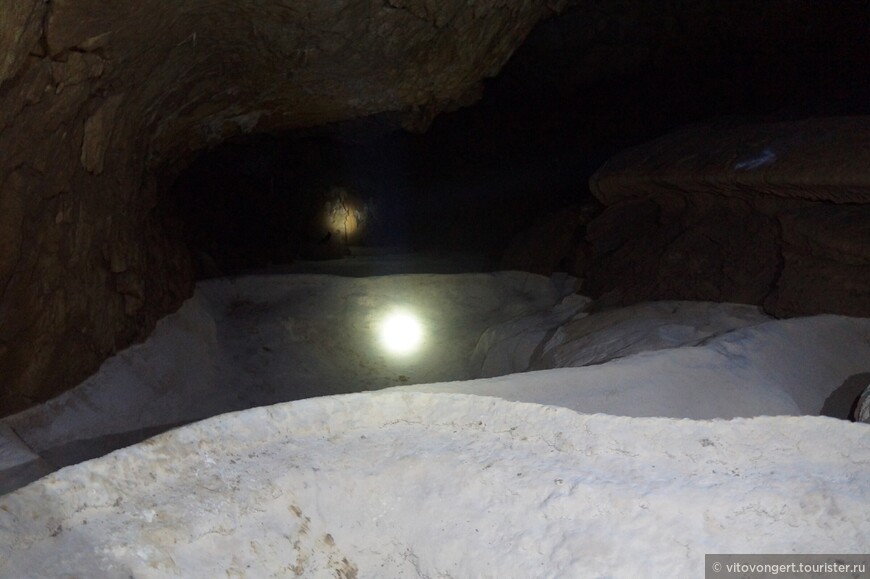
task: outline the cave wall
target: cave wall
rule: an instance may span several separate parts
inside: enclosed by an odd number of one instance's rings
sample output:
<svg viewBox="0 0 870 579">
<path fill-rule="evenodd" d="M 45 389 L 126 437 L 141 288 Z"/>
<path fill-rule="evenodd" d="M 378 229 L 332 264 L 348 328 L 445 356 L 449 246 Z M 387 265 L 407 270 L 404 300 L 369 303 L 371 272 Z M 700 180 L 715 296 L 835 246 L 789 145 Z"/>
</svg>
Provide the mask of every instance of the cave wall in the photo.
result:
<svg viewBox="0 0 870 579">
<path fill-rule="evenodd" d="M 431 217 L 428 238 L 445 237 L 456 247 L 474 246 L 483 233 L 491 243 L 488 250 L 509 248 L 502 262 L 504 267 L 540 272 L 557 266 L 582 276 L 587 248 L 576 245 L 565 250 L 565 239 L 583 235 L 584 203 L 595 203 L 587 184 L 593 173 L 618 152 L 687 125 L 725 117 L 753 119 L 795 120 L 812 116 L 870 115 L 870 4 L 863 0 L 828 3 L 811 0 L 671 0 L 663 2 L 620 0 L 582 2 L 539 24 L 496 77 L 485 81 L 484 97 L 474 105 L 435 118 L 430 130 L 419 138 L 416 171 L 424 177 L 415 185 L 434 201 L 422 214 Z M 441 225 L 453 224 L 449 233 Z M 451 207 L 462 206 L 461 214 Z"/>
<path fill-rule="evenodd" d="M 484 0 L 474 2 L 414 0 L 273 0 L 265 2 L 206 0 L 111 2 L 99 0 L 24 0 L 4 5 L 0 17 L 0 333 L 0 416 L 44 400 L 80 381 L 113 352 L 148 333 L 156 319 L 175 308 L 192 289 L 190 257 L 157 207 L 158 194 L 197 151 L 243 132 L 265 132 L 326 123 L 388 111 L 401 111 L 406 126 L 423 129 L 438 112 L 468 103 L 479 95 L 481 77 L 495 74 L 539 18 L 561 8 L 563 2 Z"/>
<path fill-rule="evenodd" d="M 777 317 L 826 313 L 870 317 L 870 117 L 853 117 L 829 117 L 773 122 L 722 121 L 685 128 L 616 154 L 591 178 L 591 189 L 606 209 L 587 226 L 585 238 L 591 258 L 583 272 L 585 293 L 599 298 L 600 305 L 623 305 L 647 300 L 680 299 L 758 304 Z"/>
<path fill-rule="evenodd" d="M 728 115 L 752 116 L 771 115 L 781 119 L 870 113 L 870 5 L 863 0 L 829 3 L 812 0 L 674 0 L 655 2 L 645 0 L 585 1 L 538 25 L 497 77 L 487 80 L 485 98 L 474 105 L 434 120 L 431 140 L 451 145 L 455 158 L 476 158 L 489 167 L 504 165 L 518 167 L 541 158 L 558 158 L 565 164 L 583 165 L 587 177 L 618 151 L 662 135 L 682 125 Z"/>
<path fill-rule="evenodd" d="M 238 144 L 235 162 L 230 151 L 216 150 L 200 190 L 190 178 L 185 184 L 194 197 L 211 194 L 218 174 L 227 174 L 226 183 L 239 182 L 232 165 L 249 164 L 243 157 L 253 155 L 274 159 L 260 174 L 275 176 L 274 182 L 247 173 L 239 189 L 258 204 L 274 189 L 272 207 L 288 216 L 275 230 L 298 229 L 297 218 L 309 210 L 299 198 L 320 194 L 339 182 L 361 192 L 390 193 L 380 208 L 398 208 L 390 228 L 402 225 L 404 236 L 394 235 L 395 242 L 435 249 L 477 250 L 496 259 L 507 250 L 502 262 L 505 267 L 539 272 L 584 260 L 566 245 L 585 221 L 579 206 L 564 214 L 565 207 L 583 204 L 589 176 L 619 149 L 662 135 L 680 125 L 722 115 L 772 115 L 784 118 L 867 110 L 870 104 L 867 75 L 860 72 L 870 66 L 868 6 L 860 2 L 839 2 L 835 10 L 814 0 L 680 0 L 668 2 L 622 0 L 615 2 L 582 2 L 538 24 L 496 77 L 484 81 L 483 97 L 471 106 L 435 117 L 429 131 L 419 134 L 391 133 L 388 118 L 371 119 L 354 127 L 334 126 L 312 141 L 310 130 L 281 136 L 284 142 Z M 233 262 L 280 260 L 289 253 L 283 248 L 267 252 L 270 240 L 240 252 Z M 213 231 L 209 250 L 220 264 L 220 241 L 234 237 Z M 316 188 L 287 174 L 311 173 L 319 163 Z M 188 211 L 189 219 L 198 230 L 217 229 L 213 218 L 202 224 Z M 263 222 L 277 222 L 275 210 L 261 211 Z"/>
</svg>

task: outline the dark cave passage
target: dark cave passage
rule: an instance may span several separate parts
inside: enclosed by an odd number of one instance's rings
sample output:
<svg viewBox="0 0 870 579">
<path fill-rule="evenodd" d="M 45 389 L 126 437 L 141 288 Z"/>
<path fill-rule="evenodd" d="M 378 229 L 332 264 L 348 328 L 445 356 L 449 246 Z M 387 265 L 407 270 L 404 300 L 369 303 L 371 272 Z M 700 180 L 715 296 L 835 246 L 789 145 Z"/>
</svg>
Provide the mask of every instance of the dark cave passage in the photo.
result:
<svg viewBox="0 0 870 579">
<path fill-rule="evenodd" d="M 476 251 L 505 266 L 545 273 L 559 269 L 580 276 L 589 264 L 589 248 L 581 249 L 584 225 L 603 208 L 589 191 L 588 179 L 613 153 L 691 123 L 730 120 L 767 122 L 870 113 L 870 42 L 866 36 L 870 18 L 862 2 L 841 3 L 836 11 L 806 2 L 731 3 L 726 7 L 668 12 L 638 1 L 570 9 L 538 25 L 496 78 L 486 80 L 482 99 L 476 104 L 436 117 L 429 126 L 409 132 L 398 117 L 388 114 L 290 132 L 237 137 L 201 154 L 174 182 L 168 202 L 176 204 L 185 225 L 183 237 L 194 252 L 198 278 L 228 274 L 301 259 L 332 259 L 348 254 L 348 246 L 391 246 L 422 250 Z M 579 219 L 580 227 L 570 236 L 574 247 L 547 247 L 557 256 L 523 256 L 531 227 L 552 227 L 566 212 Z"/>
<path fill-rule="evenodd" d="M 182 215 L 188 244 L 195 251 L 199 277 L 233 273 L 272 264 L 286 264 L 298 259 L 333 259 L 347 255 L 352 247 L 391 247 L 423 251 L 463 251 L 483 254 L 497 261 L 511 240 L 543 213 L 592 199 L 584 184 L 590 168 L 555 161 L 534 160 L 524 165 L 482 166 L 476 159 L 457 160 L 434 148 L 428 136 L 398 130 L 384 134 L 357 134 L 350 141 L 347 127 L 339 126 L 318 134 L 255 137 L 223 146 L 200 157 L 175 183 L 171 195 Z"/>
</svg>

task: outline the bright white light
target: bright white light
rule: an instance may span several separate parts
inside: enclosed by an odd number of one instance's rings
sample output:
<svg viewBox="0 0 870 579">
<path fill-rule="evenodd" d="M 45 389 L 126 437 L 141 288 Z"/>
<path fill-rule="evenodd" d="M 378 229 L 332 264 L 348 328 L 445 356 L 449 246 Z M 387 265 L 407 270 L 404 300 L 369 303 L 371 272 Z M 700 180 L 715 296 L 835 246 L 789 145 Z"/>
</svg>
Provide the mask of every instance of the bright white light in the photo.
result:
<svg viewBox="0 0 870 579">
<path fill-rule="evenodd" d="M 415 316 L 406 311 L 398 310 L 385 317 L 380 326 L 380 339 L 385 348 L 393 354 L 408 354 L 418 349 L 422 341 L 423 335 L 422 326 Z"/>
</svg>

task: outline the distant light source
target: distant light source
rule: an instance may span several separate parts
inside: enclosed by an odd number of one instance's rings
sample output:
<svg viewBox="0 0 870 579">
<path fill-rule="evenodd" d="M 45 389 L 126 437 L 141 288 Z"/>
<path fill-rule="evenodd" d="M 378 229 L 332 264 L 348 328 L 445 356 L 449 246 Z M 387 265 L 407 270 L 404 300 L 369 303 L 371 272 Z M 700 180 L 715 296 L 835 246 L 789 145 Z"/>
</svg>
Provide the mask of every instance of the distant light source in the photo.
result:
<svg viewBox="0 0 870 579">
<path fill-rule="evenodd" d="M 380 338 L 383 345 L 389 352 L 396 354 L 408 354 L 417 350 L 422 342 L 423 334 L 422 326 L 417 318 L 409 312 L 404 310 L 396 310 L 385 317 L 381 323 L 379 330 Z"/>
</svg>

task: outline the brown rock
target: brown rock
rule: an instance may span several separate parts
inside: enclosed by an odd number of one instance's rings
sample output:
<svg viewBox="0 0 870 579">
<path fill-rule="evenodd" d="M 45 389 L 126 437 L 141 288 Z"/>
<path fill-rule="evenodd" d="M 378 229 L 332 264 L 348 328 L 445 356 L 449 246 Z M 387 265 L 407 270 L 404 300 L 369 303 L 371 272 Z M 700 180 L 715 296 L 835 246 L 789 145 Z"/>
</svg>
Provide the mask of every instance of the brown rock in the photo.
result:
<svg viewBox="0 0 870 579">
<path fill-rule="evenodd" d="M 115 127 L 116 116 L 123 100 L 123 95 L 114 95 L 108 99 L 85 121 L 84 136 L 82 145 L 81 160 L 82 166 L 90 173 L 97 175 L 103 173 L 106 151 L 110 143 L 111 134 Z"/>
<path fill-rule="evenodd" d="M 589 181 L 593 195 L 607 205 L 634 198 L 679 191 L 694 195 L 700 193 L 751 200 L 758 196 L 844 203 L 870 203 L 870 117 L 846 117 L 759 124 L 729 123 L 691 127 L 619 153 L 607 162 Z"/>
<path fill-rule="evenodd" d="M 812 119 L 790 123 L 717 125 L 687 129 L 623 152 L 606 163 L 591 180 L 592 192 L 609 207 L 589 226 L 587 236 L 595 251 L 595 260 L 586 275 L 587 291 L 605 297 L 607 303 L 631 303 L 646 299 L 694 299 L 763 304 L 770 312 L 782 316 L 826 312 L 870 317 L 870 204 L 870 169 L 870 118 Z"/>
<path fill-rule="evenodd" d="M 11 174 L 5 183 L 0 184 L 6 195 L 0 196 L 0 287 L 4 286 L 13 273 L 15 265 L 20 257 L 23 241 L 18 233 L 22 229 L 22 225 L 25 215 L 26 202 L 25 195 L 25 186 L 23 182 L 27 177 L 21 169 Z"/>
<path fill-rule="evenodd" d="M 587 238 L 593 248 L 593 260 L 584 279 L 584 290 L 604 299 L 606 305 L 628 304 L 646 300 L 677 299 L 746 303 L 760 303 L 769 292 L 774 281 L 778 260 L 775 221 L 755 211 L 743 201 L 700 195 L 688 202 L 670 198 L 619 203 L 609 208 L 588 227 Z"/>
<path fill-rule="evenodd" d="M 37 42 L 41 33 L 43 16 L 47 9 L 46 2 L 39 0 L 22 0 L 14 2 L 4 3 L 3 9 L 0 15 L 0 88 L 9 79 L 13 78 L 27 58 L 28 52 Z"/>
<path fill-rule="evenodd" d="M 865 266 L 870 265 L 870 205 L 842 205 L 819 204 L 779 214 L 784 247 L 789 253 L 810 255 L 836 262 Z"/>
<path fill-rule="evenodd" d="M 784 316 L 812 312 L 821 312 L 870 317 L 870 206 L 849 206 L 819 205 L 783 213 L 779 217 L 782 233 L 783 268 L 774 293 L 765 301 L 766 308 L 776 315 Z"/>
</svg>

